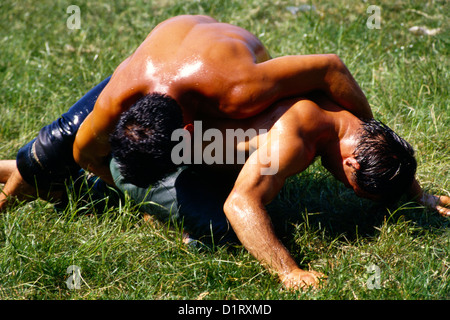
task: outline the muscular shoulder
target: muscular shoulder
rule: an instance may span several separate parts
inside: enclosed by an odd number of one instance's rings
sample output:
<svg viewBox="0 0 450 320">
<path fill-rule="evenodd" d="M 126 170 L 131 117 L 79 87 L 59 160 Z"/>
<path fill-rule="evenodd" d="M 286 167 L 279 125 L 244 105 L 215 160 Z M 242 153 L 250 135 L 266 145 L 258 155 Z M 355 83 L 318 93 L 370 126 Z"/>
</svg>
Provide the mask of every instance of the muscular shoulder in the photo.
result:
<svg viewBox="0 0 450 320">
<path fill-rule="evenodd" d="M 168 19 L 161 22 L 155 27 L 150 32 L 137 50 L 144 50 L 149 47 L 153 50 L 157 49 L 157 51 L 166 52 L 166 53 L 180 44 L 191 32 L 197 25 L 212 24 L 217 23 L 217 21 L 211 17 L 200 15 L 180 15 Z"/>
<path fill-rule="evenodd" d="M 316 111 L 316 106 L 313 101 L 305 100 L 302 100 L 292 103 L 269 131 L 270 137 L 270 143 L 278 158 L 279 172 L 280 176 L 285 178 L 298 173 L 306 169 L 311 163 L 316 155 L 317 128 L 312 122 L 316 121 L 317 116 Z M 289 102 L 283 108 L 290 104 Z"/>
<path fill-rule="evenodd" d="M 168 19 L 160 23 L 155 27 L 150 35 L 155 31 L 166 30 L 171 30 L 180 28 L 187 29 L 191 28 L 199 24 L 212 23 L 217 23 L 217 21 L 211 17 L 203 15 L 179 15 L 181 16 L 176 16 Z"/>
<path fill-rule="evenodd" d="M 323 115 L 323 111 L 320 106 L 313 101 L 306 98 L 294 98 L 292 99 L 282 100 L 280 104 L 279 102 L 277 107 L 286 109 L 286 112 L 280 117 L 279 122 L 283 123 L 284 126 L 289 126 L 290 128 L 306 132 L 314 129 L 321 123 Z"/>
</svg>

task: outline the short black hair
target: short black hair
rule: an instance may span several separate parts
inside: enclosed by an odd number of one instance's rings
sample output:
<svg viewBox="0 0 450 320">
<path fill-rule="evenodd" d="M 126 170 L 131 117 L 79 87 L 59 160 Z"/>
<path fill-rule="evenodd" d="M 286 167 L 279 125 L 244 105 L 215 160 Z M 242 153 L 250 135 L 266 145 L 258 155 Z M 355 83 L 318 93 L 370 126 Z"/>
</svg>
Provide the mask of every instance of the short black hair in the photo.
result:
<svg viewBox="0 0 450 320">
<path fill-rule="evenodd" d="M 412 184 L 415 174 L 417 168 L 417 164 L 412 146 L 406 141 L 400 137 L 386 125 L 379 121 L 371 119 L 369 120 L 362 120 L 362 127 L 360 131 L 360 137 L 356 148 L 354 151 L 355 158 L 360 167 L 355 174 L 356 183 L 362 190 L 372 195 L 378 196 L 381 201 L 387 203 L 392 203 L 398 200 Z"/>
<path fill-rule="evenodd" d="M 157 182 L 170 173 L 176 170 L 176 166 L 171 159 L 171 151 L 176 142 L 171 140 L 172 133 L 175 129 L 182 128 L 183 124 L 183 118 L 181 109 L 177 102 L 170 96 L 158 93 L 151 93 L 141 98 L 126 111 L 122 114 L 116 127 L 110 138 L 111 149 L 112 155 L 118 164 L 120 172 L 126 182 L 145 188 Z"/>
</svg>

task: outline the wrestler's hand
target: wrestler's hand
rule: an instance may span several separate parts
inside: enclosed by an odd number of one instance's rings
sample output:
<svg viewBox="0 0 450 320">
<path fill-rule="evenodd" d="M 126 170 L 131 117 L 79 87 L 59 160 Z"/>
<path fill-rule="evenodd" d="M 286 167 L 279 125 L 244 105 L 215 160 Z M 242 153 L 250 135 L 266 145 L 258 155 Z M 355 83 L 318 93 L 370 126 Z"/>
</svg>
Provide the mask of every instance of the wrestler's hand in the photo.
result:
<svg viewBox="0 0 450 320">
<path fill-rule="evenodd" d="M 296 290 L 300 289 L 302 290 L 307 289 L 310 287 L 317 289 L 319 288 L 321 283 L 326 277 L 325 275 L 319 272 L 313 271 L 305 271 L 300 269 L 296 269 L 289 274 L 280 277 L 282 282 L 286 288 L 292 290 Z"/>
<path fill-rule="evenodd" d="M 420 200 L 421 203 L 426 206 L 437 211 L 441 216 L 446 217 L 450 217 L 450 197 L 444 196 L 440 196 L 432 195 L 425 193 L 424 192 Z"/>
</svg>

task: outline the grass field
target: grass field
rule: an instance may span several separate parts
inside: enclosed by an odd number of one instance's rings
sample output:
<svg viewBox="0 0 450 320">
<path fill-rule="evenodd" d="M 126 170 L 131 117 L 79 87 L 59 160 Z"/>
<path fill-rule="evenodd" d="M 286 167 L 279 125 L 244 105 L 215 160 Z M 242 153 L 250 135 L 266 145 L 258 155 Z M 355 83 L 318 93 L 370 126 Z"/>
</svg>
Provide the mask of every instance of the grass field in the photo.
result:
<svg viewBox="0 0 450 320">
<path fill-rule="evenodd" d="M 450 299 L 450 220 L 410 203 L 400 203 L 388 209 L 358 198 L 344 188 L 316 162 L 310 169 L 289 181 L 280 196 L 284 206 L 278 209 L 279 215 L 289 217 L 292 224 L 284 240 L 302 268 L 312 268 L 328 275 L 328 282 L 321 291 L 291 292 L 283 290 L 275 275 L 267 271 L 243 247 L 194 248 L 183 245 L 180 231 L 144 222 L 139 212 L 129 203 L 98 215 L 80 215 L 76 206 L 58 214 L 50 204 L 40 201 L 15 207 L 0 216 L 0 299 L 369 299 Z M 236 24 L 249 30 L 260 38 L 274 57 L 291 54 L 337 53 L 349 68 L 366 94 L 377 118 L 386 123 L 414 146 L 419 164 L 417 178 L 428 192 L 448 195 L 450 189 L 449 26 L 449 1 L 397 0 L 354 1 L 348 0 L 323 1 L 278 0 L 267 2 L 256 0 L 190 1 L 168 0 L 116 2 L 1 0 L 0 8 L 0 159 L 13 158 L 19 148 L 34 137 L 40 128 L 54 120 L 88 90 L 112 72 L 118 64 L 134 50 L 157 23 L 178 14 L 208 14 L 221 21 Z M 71 264 L 81 268 L 80 290 L 67 288 L 68 268 Z M 72 4 L 80 6 L 80 29 L 68 29 L 66 22 L 70 15 L 65 10 Z M 366 13 L 369 3 L 380 7 L 380 28 L 368 28 L 366 22 L 373 13 Z M 435 36 L 415 35 L 407 30 L 415 25 L 442 29 Z M 290 12 L 287 7 L 299 7 L 305 4 L 314 5 L 313 10 Z M 370 266 L 377 267 L 378 283 L 369 271 Z"/>
</svg>

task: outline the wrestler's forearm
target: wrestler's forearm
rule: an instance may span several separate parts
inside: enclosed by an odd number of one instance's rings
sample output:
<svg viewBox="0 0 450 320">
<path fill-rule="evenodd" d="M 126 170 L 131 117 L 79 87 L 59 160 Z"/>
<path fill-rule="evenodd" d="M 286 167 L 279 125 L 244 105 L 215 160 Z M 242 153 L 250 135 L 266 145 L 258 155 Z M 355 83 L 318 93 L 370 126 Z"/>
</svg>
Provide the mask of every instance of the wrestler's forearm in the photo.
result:
<svg viewBox="0 0 450 320">
<path fill-rule="evenodd" d="M 224 208 L 227 217 L 237 236 L 246 249 L 256 258 L 273 271 L 277 272 L 282 279 L 295 270 L 299 268 L 294 260 L 288 251 L 276 236 L 269 217 L 263 206 L 249 197 L 232 193 L 225 203 Z"/>
<path fill-rule="evenodd" d="M 365 95 L 356 81 L 346 66 L 337 55 L 331 55 L 330 60 L 331 62 L 329 66 L 328 71 L 325 77 L 326 89 L 327 93 L 340 105 L 355 115 L 360 118 L 369 119 L 373 118 L 373 113 Z"/>
<path fill-rule="evenodd" d="M 259 81 L 261 84 L 262 90 L 271 93 L 273 89 L 277 100 L 289 96 L 305 94 L 314 90 L 320 90 L 324 91 L 336 102 L 360 118 L 372 118 L 373 116 L 370 106 L 363 92 L 345 65 L 336 54 L 318 54 L 316 55 L 303 55 L 285 56 L 266 61 L 257 65 L 258 70 L 257 74 L 262 77 Z M 265 97 L 262 92 L 261 97 Z"/>
<path fill-rule="evenodd" d="M 104 181 L 110 185 L 114 186 L 113 178 L 110 172 L 109 165 L 109 157 L 95 159 L 83 157 L 76 157 L 75 160 L 80 167 L 89 172 L 99 177 Z"/>
<path fill-rule="evenodd" d="M 79 165 L 85 170 L 97 176 L 108 184 L 112 186 L 114 186 L 114 180 L 112 177 L 109 166 L 109 157 L 104 157 L 106 158 L 103 158 L 98 161 L 92 161 L 86 160 L 86 162 L 78 162 Z"/>
<path fill-rule="evenodd" d="M 96 175 L 102 180 L 111 186 L 115 186 L 114 180 L 112 176 L 108 164 L 107 166 L 106 164 L 99 168 L 97 168 L 96 172 L 92 172 Z"/>
<path fill-rule="evenodd" d="M 113 181 L 109 168 L 109 161 L 110 157 L 109 146 L 106 139 L 100 139 L 92 135 L 90 131 L 85 129 L 89 127 L 88 118 L 80 127 L 75 139 L 73 146 L 73 157 L 75 161 L 81 168 L 94 174 L 99 177 L 107 183 L 114 186 Z"/>
<path fill-rule="evenodd" d="M 418 201 L 419 202 L 422 197 L 424 193 L 420 185 L 416 179 L 415 178 L 410 188 L 407 192 L 407 197 L 412 200 Z"/>
</svg>

